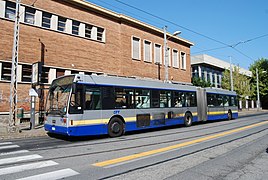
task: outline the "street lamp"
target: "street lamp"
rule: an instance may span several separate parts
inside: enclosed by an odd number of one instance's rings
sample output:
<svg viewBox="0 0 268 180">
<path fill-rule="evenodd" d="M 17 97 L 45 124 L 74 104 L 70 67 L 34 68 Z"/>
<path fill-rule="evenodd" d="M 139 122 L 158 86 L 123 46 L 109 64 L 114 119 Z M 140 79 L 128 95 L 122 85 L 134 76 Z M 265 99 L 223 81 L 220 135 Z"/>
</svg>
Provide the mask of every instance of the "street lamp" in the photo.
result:
<svg viewBox="0 0 268 180">
<path fill-rule="evenodd" d="M 176 36 L 182 32 L 180 31 L 176 31 L 172 34 L 173 35 L 167 38 L 167 26 L 165 26 L 164 29 L 164 48 L 165 56 L 164 54 L 165 69 L 165 82 L 168 82 L 168 57 L 167 59 L 168 53 L 167 40 L 172 37 L 175 36 Z"/>
<path fill-rule="evenodd" d="M 258 68 L 256 68 L 256 73 L 257 87 L 257 108 L 258 112 L 260 108 L 260 100 L 259 85 L 259 77 Z M 262 71 L 262 73 L 266 73 L 266 71 Z"/>
<path fill-rule="evenodd" d="M 230 55 L 229 59 L 230 58 L 229 62 L 230 60 L 230 81 L 231 91 L 234 91 L 233 82 L 233 75 L 232 62 L 232 58 Z"/>
</svg>

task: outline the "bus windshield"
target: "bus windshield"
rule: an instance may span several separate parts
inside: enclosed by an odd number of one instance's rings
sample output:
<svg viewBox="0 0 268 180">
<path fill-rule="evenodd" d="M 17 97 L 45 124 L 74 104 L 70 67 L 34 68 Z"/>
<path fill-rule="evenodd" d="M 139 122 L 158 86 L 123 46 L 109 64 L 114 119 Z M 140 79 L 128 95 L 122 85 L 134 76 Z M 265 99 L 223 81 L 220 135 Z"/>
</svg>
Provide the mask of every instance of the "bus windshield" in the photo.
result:
<svg viewBox="0 0 268 180">
<path fill-rule="evenodd" d="M 54 80 L 49 90 L 49 92 L 47 100 L 46 112 L 49 114 L 60 115 L 65 115 L 67 111 L 68 100 L 70 95 L 74 78 L 74 76 L 66 76 L 68 77 L 61 78 Z"/>
</svg>

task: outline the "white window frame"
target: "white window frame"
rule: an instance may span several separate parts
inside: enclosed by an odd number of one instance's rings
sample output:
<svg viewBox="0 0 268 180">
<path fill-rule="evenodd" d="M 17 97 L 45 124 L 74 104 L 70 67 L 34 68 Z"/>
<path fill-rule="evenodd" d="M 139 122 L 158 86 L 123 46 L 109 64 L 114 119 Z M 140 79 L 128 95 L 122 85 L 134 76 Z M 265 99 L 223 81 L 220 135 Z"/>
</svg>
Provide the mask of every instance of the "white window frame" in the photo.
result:
<svg viewBox="0 0 268 180">
<path fill-rule="evenodd" d="M 144 52 L 144 58 L 143 56 L 144 62 L 152 62 L 152 42 L 148 40 L 144 40 L 143 43 L 144 50 L 143 54 Z M 149 59 L 146 59 L 146 42 L 149 43 Z"/>
<path fill-rule="evenodd" d="M 79 35 L 79 32 L 80 22 L 75 20 L 72 20 L 72 34 L 75 35 Z M 76 24 L 77 23 L 79 24 Z"/>
<path fill-rule="evenodd" d="M 92 33 L 93 25 L 87 24 L 85 24 L 85 37 L 88 38 L 92 38 Z M 90 27 L 91 27 L 91 28 L 90 29 Z M 88 31 L 88 32 L 87 33 L 87 31 Z M 88 33 L 89 32 L 91 33 Z"/>
<path fill-rule="evenodd" d="M 21 64 L 21 82 L 31 82 L 32 70 L 32 65 L 26 64 Z M 26 67 L 24 70 L 24 66 L 28 66 L 30 68 L 27 69 Z M 29 81 L 24 81 L 25 79 L 23 78 L 29 79 Z"/>
<path fill-rule="evenodd" d="M 66 32 L 67 24 L 67 18 L 59 16 L 58 15 L 57 29 L 57 30 L 61 32 Z M 63 25 L 64 23 L 64 26 L 59 26 L 61 23 Z M 61 30 L 59 30 L 59 28 L 63 28 L 63 31 Z M 62 21 L 63 20 L 65 21 Z"/>
<path fill-rule="evenodd" d="M 28 24 L 34 25 L 35 23 L 36 9 L 28 7 L 25 7 L 25 13 L 24 22 Z M 32 12 L 29 11 L 34 11 Z M 29 18 L 30 17 L 32 18 Z"/>
<path fill-rule="evenodd" d="M 162 45 L 160 44 L 155 43 L 154 46 L 154 62 L 157 63 L 162 64 Z M 156 46 L 160 46 L 159 53 L 159 62 L 156 61 L 156 54 L 157 56 L 156 50 Z"/>
<path fill-rule="evenodd" d="M 181 69 L 186 70 L 186 66 L 187 68 L 186 64 L 187 60 L 186 59 L 186 53 L 184 51 L 180 51 L 180 59 L 181 65 Z M 183 56 L 184 58 L 185 59 L 182 58 Z M 183 63 L 183 61 L 184 61 L 184 62 Z"/>
<path fill-rule="evenodd" d="M 103 42 L 104 41 L 105 33 L 105 29 L 100 27 L 97 27 L 97 40 Z"/>
<path fill-rule="evenodd" d="M 174 68 L 179 68 L 179 51 L 176 49 L 172 49 L 172 60 L 173 64 L 172 64 Z M 174 59 L 174 53 L 176 50 L 177 54 L 176 59 Z M 177 64 L 174 63 L 177 62 Z"/>
<path fill-rule="evenodd" d="M 42 15 L 42 19 L 41 26 L 42 28 L 46 28 L 50 29 L 52 25 L 52 14 L 51 13 L 43 12 Z M 46 20 L 48 21 L 50 22 L 46 22 Z M 45 27 L 48 26 L 50 27 Z"/>
<path fill-rule="evenodd" d="M 141 38 L 140 38 L 136 36 L 132 36 L 131 39 L 131 45 L 132 59 L 134 60 L 141 60 Z M 139 39 L 139 55 L 138 59 L 135 57 L 134 58 L 134 54 L 133 47 L 134 49 L 133 43 L 134 41 L 133 40 L 134 38 Z"/>
<path fill-rule="evenodd" d="M 13 20 L 15 20 L 16 12 L 16 4 L 14 2 L 6 1 L 5 8 L 5 16 L 4 14 L 5 18 L 7 18 Z M 15 5 L 15 8 L 14 8 L 10 6 L 7 5 L 12 5 L 10 4 Z M 9 9 L 10 12 L 8 12 Z M 13 10 L 14 11 L 14 15 L 13 12 Z M 12 13 L 10 13 L 11 11 Z M 7 17 L 8 16 L 10 17 Z"/>
</svg>

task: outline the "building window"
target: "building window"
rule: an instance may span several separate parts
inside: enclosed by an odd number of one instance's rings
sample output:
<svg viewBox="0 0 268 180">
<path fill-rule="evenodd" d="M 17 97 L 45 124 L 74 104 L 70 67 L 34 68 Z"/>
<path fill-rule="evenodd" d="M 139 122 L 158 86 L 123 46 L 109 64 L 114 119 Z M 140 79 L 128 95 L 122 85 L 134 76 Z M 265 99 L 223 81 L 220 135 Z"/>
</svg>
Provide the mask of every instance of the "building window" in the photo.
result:
<svg viewBox="0 0 268 180">
<path fill-rule="evenodd" d="M 91 38 L 92 34 L 92 30 L 93 26 L 91 25 L 86 24 L 85 29 L 85 37 L 90 38 Z"/>
<path fill-rule="evenodd" d="M 11 63 L 7 63 L 3 62 L 2 64 L 1 79 L 1 80 L 5 80 L 10 81 L 11 79 L 11 70 L 12 64 Z"/>
<path fill-rule="evenodd" d="M 51 27 L 51 20 L 52 14 L 44 12 L 42 14 L 42 27 L 49 28 Z"/>
<path fill-rule="evenodd" d="M 48 67 L 42 67 L 41 79 L 41 83 L 48 83 L 49 81 L 48 82 L 49 72 L 50 68 Z"/>
<path fill-rule="evenodd" d="M 79 28 L 80 22 L 76 21 L 73 20 L 72 23 L 72 34 L 77 35 L 79 34 Z"/>
<path fill-rule="evenodd" d="M 32 70 L 32 66 L 30 65 L 22 65 L 22 82 L 31 82 Z"/>
<path fill-rule="evenodd" d="M 57 69 L 56 72 L 56 78 L 61 77 L 59 76 L 64 76 L 65 74 L 65 70 L 61 69 Z"/>
<path fill-rule="evenodd" d="M 71 74 L 79 74 L 79 71 L 75 70 L 71 70 Z"/>
<path fill-rule="evenodd" d="M 31 24 L 34 24 L 35 16 L 35 9 L 27 7 L 25 7 L 25 18 L 24 22 Z"/>
<path fill-rule="evenodd" d="M 6 8 L 5 17 L 9 19 L 15 20 L 16 6 L 16 4 L 12 2 L 6 1 Z"/>
<path fill-rule="evenodd" d="M 182 52 L 180 53 L 181 59 L 181 67 L 182 69 L 186 69 L 186 53 Z"/>
<path fill-rule="evenodd" d="M 151 48 L 152 50 L 151 45 L 152 43 L 150 41 L 144 40 L 144 61 L 151 62 L 152 62 L 152 51 Z"/>
<path fill-rule="evenodd" d="M 58 31 L 66 32 L 65 31 L 66 27 L 66 23 L 67 19 L 62 17 L 58 17 Z"/>
<path fill-rule="evenodd" d="M 177 67 L 179 67 L 178 56 L 178 51 L 174 49 L 173 50 L 173 67 L 179 68 Z"/>
<path fill-rule="evenodd" d="M 103 41 L 104 33 L 104 29 L 102 28 L 97 28 L 97 40 L 99 41 Z"/>
<path fill-rule="evenodd" d="M 162 63 L 162 56 L 161 45 L 157 44 L 155 44 L 155 52 L 154 50 L 155 63 L 163 64 Z"/>
<path fill-rule="evenodd" d="M 132 37 L 132 58 L 138 60 L 142 59 L 141 58 L 140 49 L 140 38 L 134 37 Z"/>
</svg>

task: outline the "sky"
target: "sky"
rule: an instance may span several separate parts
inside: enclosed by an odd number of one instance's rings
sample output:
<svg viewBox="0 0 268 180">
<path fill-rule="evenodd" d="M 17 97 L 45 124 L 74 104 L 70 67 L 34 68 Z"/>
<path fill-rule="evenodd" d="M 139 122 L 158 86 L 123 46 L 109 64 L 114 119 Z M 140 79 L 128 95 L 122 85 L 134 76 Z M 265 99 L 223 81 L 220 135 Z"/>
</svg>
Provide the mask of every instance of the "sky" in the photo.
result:
<svg viewBox="0 0 268 180">
<path fill-rule="evenodd" d="M 232 63 L 246 69 L 257 60 L 260 58 L 264 58 L 268 59 L 268 0 L 87 0 L 87 1 L 118 13 L 127 15 L 158 28 L 168 27 L 168 32 L 172 33 L 178 30 L 182 32 L 179 36 L 194 43 L 194 45 L 191 49 L 191 55 L 206 54 L 228 62 L 230 61 L 230 56 Z"/>
</svg>

